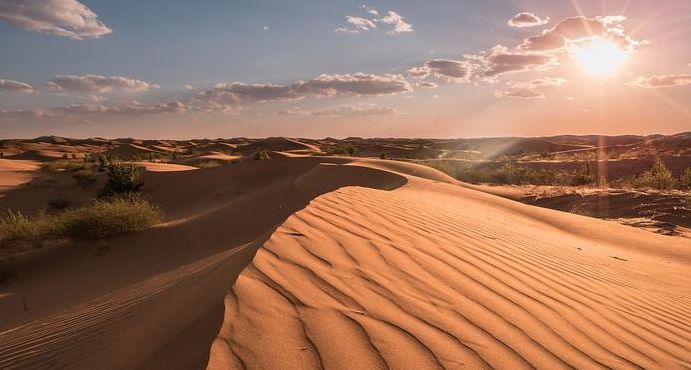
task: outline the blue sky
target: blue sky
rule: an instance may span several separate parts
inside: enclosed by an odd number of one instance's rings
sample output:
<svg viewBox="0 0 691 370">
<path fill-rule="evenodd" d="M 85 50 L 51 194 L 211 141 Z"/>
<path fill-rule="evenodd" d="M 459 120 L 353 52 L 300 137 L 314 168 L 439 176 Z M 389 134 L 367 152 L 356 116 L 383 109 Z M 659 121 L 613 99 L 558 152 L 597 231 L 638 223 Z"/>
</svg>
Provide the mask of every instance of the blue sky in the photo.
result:
<svg viewBox="0 0 691 370">
<path fill-rule="evenodd" d="M 288 135 L 293 136 L 428 136 L 433 137 L 527 135 L 567 133 L 621 133 L 674 132 L 690 129 L 691 77 L 691 2 L 683 0 L 555 1 L 305 1 L 180 1 L 141 1 L 51 0 L 44 4 L 59 6 L 85 5 L 102 23 L 97 35 L 77 38 L 36 30 L 34 24 L 44 18 L 18 21 L 13 13 L 19 4 L 32 6 L 37 0 L 0 0 L 0 79 L 25 83 L 33 89 L 0 88 L 0 136 L 35 136 L 39 134 L 59 134 L 73 136 L 128 136 L 175 137 Z M 604 35 L 579 35 L 609 37 L 620 30 L 636 44 L 626 51 L 626 74 L 623 68 L 610 76 L 592 76 L 577 70 L 565 49 L 551 52 L 555 63 L 534 64 L 494 76 L 481 75 L 491 47 L 504 44 L 510 56 L 535 52 L 515 49 L 526 37 L 538 35 L 570 17 L 581 16 L 585 19 L 619 15 L 627 17 Z M 207 104 L 216 84 L 233 83 L 291 86 L 300 81 L 309 81 L 322 74 L 346 76 L 357 83 L 407 82 L 406 86 L 393 86 L 393 90 L 352 91 L 349 84 L 331 90 L 266 98 L 255 91 L 239 93 L 225 86 L 222 106 Z M 80 78 L 91 75 L 107 79 L 117 77 L 144 82 L 152 87 L 135 90 L 116 86 L 107 91 L 76 89 L 71 84 L 47 90 L 45 84 L 62 75 Z M 428 89 L 407 71 L 438 59 L 459 62 L 454 68 L 467 68 L 470 75 L 452 79 L 447 69 L 428 69 Z M 520 12 L 530 12 L 546 23 L 523 28 L 510 27 L 506 22 Z M 400 16 L 412 31 L 395 33 L 383 19 L 389 10 Z M 543 78 L 564 79 L 547 87 L 517 87 L 517 83 Z M 361 30 L 346 20 L 346 16 L 363 17 L 377 25 L 376 29 Z M 90 106 L 38 116 L 26 113 L 73 106 Z M 463 55 L 484 53 L 482 62 L 469 61 Z M 180 109 L 148 108 L 179 101 Z M 638 77 L 649 79 L 656 76 L 674 77 L 660 82 L 660 78 L 631 84 Z M 352 77 L 357 72 L 384 78 L 373 82 L 370 77 Z M 660 117 L 654 126 L 640 118 Z M 359 33 L 334 32 L 342 26 Z M 136 101 L 135 109 L 121 109 Z M 376 9 L 380 15 L 374 16 L 366 9 Z M 115 115 L 108 108 L 120 109 Z"/>
</svg>

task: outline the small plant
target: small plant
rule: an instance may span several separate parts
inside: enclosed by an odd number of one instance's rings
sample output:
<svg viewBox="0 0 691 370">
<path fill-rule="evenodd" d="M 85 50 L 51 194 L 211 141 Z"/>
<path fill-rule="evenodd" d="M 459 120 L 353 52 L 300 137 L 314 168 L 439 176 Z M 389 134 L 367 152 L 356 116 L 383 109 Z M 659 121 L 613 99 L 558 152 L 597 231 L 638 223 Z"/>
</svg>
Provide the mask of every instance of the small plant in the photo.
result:
<svg viewBox="0 0 691 370">
<path fill-rule="evenodd" d="M 132 165 L 125 164 L 115 161 L 108 164 L 106 168 L 108 176 L 108 181 L 102 193 L 103 196 L 109 196 L 119 194 L 135 193 L 140 191 L 144 183 L 139 182 L 139 169 Z"/>
<path fill-rule="evenodd" d="M 141 230 L 160 222 L 162 215 L 160 210 L 140 196 L 125 196 L 96 201 L 87 206 L 67 211 L 60 215 L 58 221 L 61 225 L 62 235 L 77 239 L 100 239 L 114 235 Z"/>
<path fill-rule="evenodd" d="M 84 188 L 86 188 L 97 180 L 97 178 L 94 174 L 91 168 L 87 167 L 74 171 L 72 175 L 75 180 L 78 184 Z"/>
<path fill-rule="evenodd" d="M 49 172 L 69 171 L 78 170 L 85 167 L 83 163 L 68 160 L 56 160 L 58 161 L 49 162 L 42 165 L 43 169 Z"/>
<path fill-rule="evenodd" d="M 204 161 L 197 164 L 196 167 L 200 168 L 212 168 L 221 166 L 222 164 L 217 161 Z"/>
<path fill-rule="evenodd" d="M 0 242 L 22 243 L 37 247 L 41 247 L 45 242 L 68 239 L 103 239 L 111 236 L 145 229 L 158 223 L 162 220 L 162 212 L 155 206 L 139 195 L 127 195 L 98 200 L 88 205 L 79 208 L 66 210 L 56 214 L 41 213 L 31 218 L 18 212 L 8 211 L 4 216 L 0 217 Z"/>
<path fill-rule="evenodd" d="M 266 160 L 270 159 L 269 152 L 261 148 L 257 148 L 257 150 L 253 158 L 255 160 Z"/>
<path fill-rule="evenodd" d="M 631 185 L 636 188 L 649 188 L 661 190 L 668 190 L 674 188 L 676 184 L 676 182 L 672 174 L 662 162 L 657 161 L 651 168 L 640 175 L 634 177 L 629 181 Z"/>
<path fill-rule="evenodd" d="M 691 167 L 687 167 L 683 173 L 681 175 L 679 181 L 679 187 L 682 189 L 687 190 L 691 190 Z"/>
</svg>

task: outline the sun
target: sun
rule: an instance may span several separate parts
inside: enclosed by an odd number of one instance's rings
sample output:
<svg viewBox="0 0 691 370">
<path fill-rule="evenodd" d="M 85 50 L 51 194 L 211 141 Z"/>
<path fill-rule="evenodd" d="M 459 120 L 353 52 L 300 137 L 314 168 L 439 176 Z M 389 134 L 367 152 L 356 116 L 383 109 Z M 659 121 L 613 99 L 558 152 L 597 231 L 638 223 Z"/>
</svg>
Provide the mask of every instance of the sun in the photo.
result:
<svg viewBox="0 0 691 370">
<path fill-rule="evenodd" d="M 569 47 L 571 55 L 579 64 L 584 71 L 589 74 L 600 77 L 605 77 L 613 74 L 620 70 L 624 64 L 627 58 L 627 52 L 614 43 L 600 37 L 596 37 L 573 44 Z"/>
</svg>

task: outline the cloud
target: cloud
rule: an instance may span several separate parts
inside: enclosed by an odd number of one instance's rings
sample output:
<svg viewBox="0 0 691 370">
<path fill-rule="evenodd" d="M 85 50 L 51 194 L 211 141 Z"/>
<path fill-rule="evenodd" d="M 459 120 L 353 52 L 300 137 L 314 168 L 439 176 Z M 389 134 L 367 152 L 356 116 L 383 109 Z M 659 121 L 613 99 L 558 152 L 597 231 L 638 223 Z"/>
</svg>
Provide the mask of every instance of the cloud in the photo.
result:
<svg viewBox="0 0 691 370">
<path fill-rule="evenodd" d="M 435 60 L 427 61 L 422 67 L 415 67 L 408 70 L 407 73 L 410 77 L 417 79 L 423 79 L 432 76 L 443 79 L 449 82 L 463 83 L 468 82 L 472 74 L 472 65 L 467 61 L 436 59 Z"/>
<path fill-rule="evenodd" d="M 361 104 L 357 105 L 347 105 L 330 108 L 327 108 L 315 110 L 302 110 L 301 108 L 297 107 L 291 109 L 279 111 L 279 114 L 286 115 L 302 115 L 342 117 L 356 117 L 371 116 L 392 115 L 397 114 L 400 112 L 394 108 L 379 106 L 375 104 Z"/>
<path fill-rule="evenodd" d="M 508 21 L 508 26 L 516 28 L 521 28 L 538 26 L 547 24 L 549 21 L 549 16 L 543 19 L 539 17 L 533 13 L 527 12 L 523 12 L 517 14 Z"/>
<path fill-rule="evenodd" d="M 434 89 L 438 87 L 438 84 L 434 83 L 435 82 L 424 81 L 416 84 L 415 86 L 419 88 L 430 89 Z"/>
<path fill-rule="evenodd" d="M 504 98 L 509 97 L 507 98 L 526 99 L 545 99 L 545 94 L 539 91 L 531 89 L 521 88 L 523 89 L 507 90 L 499 90 L 495 91 L 495 96 L 498 98 Z"/>
<path fill-rule="evenodd" d="M 0 79 L 0 90 L 5 90 L 17 92 L 30 93 L 35 92 L 32 86 L 26 83 L 19 81 L 14 80 Z"/>
<path fill-rule="evenodd" d="M 107 76 L 86 74 L 81 76 L 69 75 L 59 75 L 45 84 L 50 91 L 61 92 L 74 92 L 97 93 L 103 93 L 112 91 L 133 92 L 137 92 L 146 91 L 153 88 L 158 88 L 159 86 L 145 81 L 119 76 Z"/>
<path fill-rule="evenodd" d="M 548 87 L 561 86 L 567 81 L 563 78 L 546 77 L 542 78 L 539 78 L 528 81 L 520 82 L 514 82 L 508 83 L 512 88 L 523 89 L 533 89 L 541 87 Z"/>
<path fill-rule="evenodd" d="M 229 111 L 241 106 L 257 102 L 301 100 L 307 98 L 314 98 L 348 96 L 366 96 L 389 95 L 412 91 L 412 86 L 403 76 L 396 74 L 388 74 L 380 75 L 360 73 L 352 74 L 323 74 L 315 78 L 305 81 L 299 81 L 289 85 L 232 83 L 222 83 L 198 93 L 192 100 L 193 104 L 200 106 L 202 110 L 207 111 L 214 110 Z"/>
<path fill-rule="evenodd" d="M 90 38 L 98 38 L 113 31 L 99 20 L 97 15 L 86 6 L 75 0 L 0 0 L 0 18 L 12 24 L 28 30 L 80 40 Z"/>
<path fill-rule="evenodd" d="M 691 85 L 691 74 L 667 74 L 663 75 L 658 75 L 646 77 L 640 77 L 630 82 L 626 85 L 648 88 L 652 89 L 679 86 Z"/>
<path fill-rule="evenodd" d="M 545 54 L 517 52 L 510 51 L 504 46 L 499 45 L 490 49 L 489 52 L 485 52 L 475 55 L 466 55 L 465 57 L 477 64 L 477 68 L 481 76 L 492 79 L 506 73 L 519 72 L 533 70 L 540 70 L 557 64 L 557 60 L 554 56 Z"/>
<path fill-rule="evenodd" d="M 70 118 L 97 115 L 124 116 L 151 115 L 165 114 L 184 113 L 188 111 L 189 107 L 179 101 L 155 104 L 142 104 L 135 101 L 131 101 L 115 106 L 109 106 L 98 104 L 88 104 L 74 105 L 44 109 L 28 110 L 0 111 L 0 119 L 50 118 Z"/>
<path fill-rule="evenodd" d="M 393 11 L 388 11 L 388 15 L 378 20 L 381 22 L 392 26 L 394 28 L 386 32 L 392 34 L 399 33 L 412 32 L 413 30 L 412 25 L 406 22 L 402 16 Z"/>
<path fill-rule="evenodd" d="M 555 27 L 545 30 L 539 35 L 528 37 L 517 47 L 521 50 L 528 51 L 553 51 L 566 48 L 569 42 L 576 42 L 580 40 L 597 36 L 602 37 L 618 45 L 622 50 L 631 51 L 638 45 L 646 42 L 637 41 L 626 34 L 622 23 L 627 19 L 622 16 L 603 16 L 591 18 L 579 16 L 565 19 L 558 23 Z"/>
<path fill-rule="evenodd" d="M 378 28 L 375 22 L 366 18 L 360 17 L 350 16 L 346 16 L 346 21 L 350 24 L 354 26 L 356 30 L 362 31 L 366 31 L 371 29 Z"/>
<path fill-rule="evenodd" d="M 355 34 L 376 29 L 381 25 L 386 31 L 389 34 L 405 33 L 414 31 L 412 25 L 406 22 L 403 16 L 394 11 L 390 10 L 383 17 L 377 9 L 364 5 L 362 7 L 364 14 L 361 16 L 353 16 L 349 15 L 345 17 L 347 25 L 336 28 L 334 32 Z"/>
</svg>

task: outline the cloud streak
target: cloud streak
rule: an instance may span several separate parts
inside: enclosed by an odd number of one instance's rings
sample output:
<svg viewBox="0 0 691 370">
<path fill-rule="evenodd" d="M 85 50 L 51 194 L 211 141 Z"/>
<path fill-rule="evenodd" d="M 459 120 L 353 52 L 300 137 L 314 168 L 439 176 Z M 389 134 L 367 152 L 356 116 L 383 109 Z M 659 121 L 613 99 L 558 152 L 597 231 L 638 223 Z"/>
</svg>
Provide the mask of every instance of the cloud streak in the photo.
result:
<svg viewBox="0 0 691 370">
<path fill-rule="evenodd" d="M 203 111 L 212 111 L 216 110 L 229 111 L 244 105 L 260 102 L 301 100 L 307 98 L 317 98 L 347 96 L 368 96 L 389 95 L 412 92 L 412 85 L 403 76 L 396 74 L 388 74 L 380 75 L 360 73 L 353 74 L 323 74 L 315 78 L 305 81 L 299 81 L 289 85 L 261 84 L 248 84 L 239 82 L 227 83 L 222 83 L 198 93 L 191 101 Z"/>
<path fill-rule="evenodd" d="M 545 99 L 545 94 L 539 91 L 533 90 L 534 89 L 520 88 L 522 89 L 506 90 L 499 90 L 495 91 L 495 96 L 498 98 L 505 98 L 526 99 L 530 100 L 531 99 Z"/>
<path fill-rule="evenodd" d="M 303 110 L 298 107 L 286 110 L 279 111 L 279 114 L 286 115 L 304 115 L 319 116 L 342 117 L 362 117 L 371 116 L 394 115 L 400 112 L 394 108 L 379 106 L 375 104 L 360 104 L 358 105 L 347 105 L 329 108 L 325 108 L 316 110 Z"/>
<path fill-rule="evenodd" d="M 519 28 L 533 27 L 547 24 L 549 21 L 549 17 L 543 18 L 545 19 L 539 17 L 533 13 L 527 12 L 523 12 L 517 14 L 508 21 L 508 24 L 510 27 Z"/>
<path fill-rule="evenodd" d="M 639 77 L 626 85 L 652 89 L 681 86 L 691 85 L 691 74 L 666 74 L 662 75 L 658 75 L 646 77 Z"/>
<path fill-rule="evenodd" d="M 149 90 L 153 88 L 158 88 L 159 86 L 148 82 L 127 77 L 119 76 L 105 76 L 99 75 L 87 74 L 85 75 L 59 75 L 50 81 L 46 83 L 47 90 L 57 92 L 72 92 L 95 93 L 104 93 L 113 91 L 128 92 L 140 92 Z"/>
<path fill-rule="evenodd" d="M 4 90 L 9 91 L 17 92 L 30 93 L 34 92 L 34 88 L 27 83 L 19 81 L 13 80 L 4 79 L 0 79 L 0 91 Z"/>
<path fill-rule="evenodd" d="M 24 29 L 41 33 L 66 37 L 78 40 L 101 37 L 113 31 L 99 20 L 97 15 L 86 6 L 75 0 L 0 0 L 0 18 L 14 25 Z"/>
<path fill-rule="evenodd" d="M 482 77 L 492 79 L 496 77 L 507 73 L 520 72 L 534 70 L 540 70 L 557 64 L 557 57 L 547 54 L 518 52 L 512 51 L 503 46 L 499 45 L 490 49 L 489 51 L 474 55 L 466 55 L 465 57 L 478 65 L 478 74 Z"/>
</svg>

